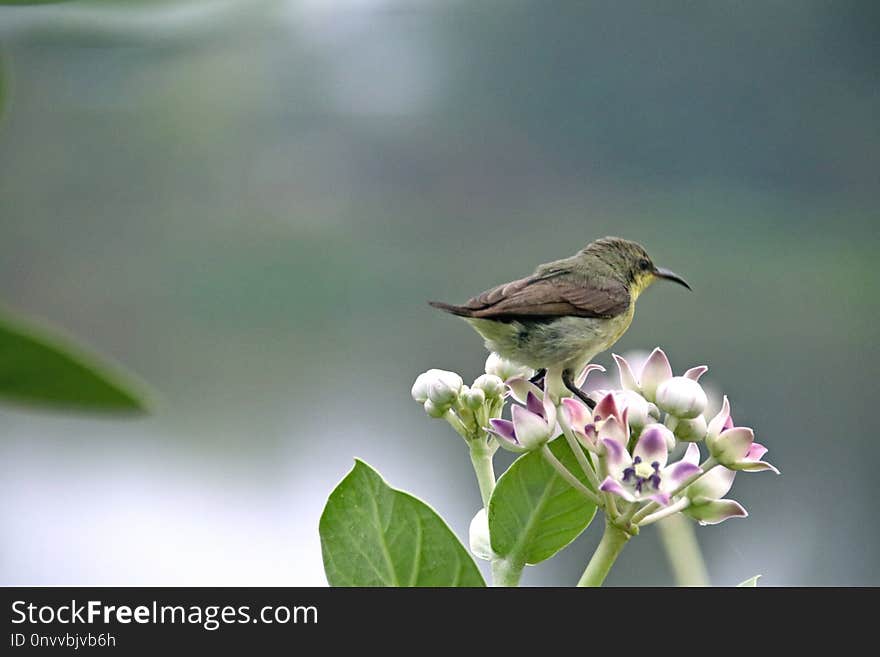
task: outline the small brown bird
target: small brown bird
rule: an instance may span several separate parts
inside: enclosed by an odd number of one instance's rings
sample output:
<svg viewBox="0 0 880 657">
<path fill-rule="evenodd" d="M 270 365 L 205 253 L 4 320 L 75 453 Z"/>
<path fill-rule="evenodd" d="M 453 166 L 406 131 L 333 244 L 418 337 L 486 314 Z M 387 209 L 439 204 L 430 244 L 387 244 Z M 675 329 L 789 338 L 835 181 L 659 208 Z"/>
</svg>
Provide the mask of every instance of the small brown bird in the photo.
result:
<svg viewBox="0 0 880 657">
<path fill-rule="evenodd" d="M 574 385 L 574 378 L 597 354 L 606 350 L 619 339 L 632 323 L 636 299 L 652 283 L 659 278 L 671 280 L 691 289 L 686 281 L 672 271 L 655 266 L 643 247 L 635 242 L 615 237 L 605 237 L 589 244 L 572 257 L 540 265 L 532 275 L 489 289 L 460 306 L 439 302 L 429 302 L 431 306 L 464 318 L 484 338 L 486 347 L 504 357 L 538 371 L 535 381 L 546 375 L 550 393 L 557 397 L 567 389 L 591 405 L 591 401 Z"/>
</svg>

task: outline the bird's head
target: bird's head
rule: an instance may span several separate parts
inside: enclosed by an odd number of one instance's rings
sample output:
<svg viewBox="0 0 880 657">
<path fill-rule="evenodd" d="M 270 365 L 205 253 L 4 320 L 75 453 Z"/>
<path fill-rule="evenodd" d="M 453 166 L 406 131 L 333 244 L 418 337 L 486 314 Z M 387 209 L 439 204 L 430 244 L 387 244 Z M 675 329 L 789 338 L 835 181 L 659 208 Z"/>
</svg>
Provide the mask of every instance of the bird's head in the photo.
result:
<svg viewBox="0 0 880 657">
<path fill-rule="evenodd" d="M 644 248 L 636 242 L 616 237 L 606 237 L 592 242 L 582 249 L 581 254 L 587 257 L 593 268 L 597 265 L 604 269 L 611 275 L 627 285 L 634 300 L 645 289 L 657 279 L 671 280 L 691 290 L 689 284 L 679 275 L 667 269 L 656 266 Z"/>
</svg>

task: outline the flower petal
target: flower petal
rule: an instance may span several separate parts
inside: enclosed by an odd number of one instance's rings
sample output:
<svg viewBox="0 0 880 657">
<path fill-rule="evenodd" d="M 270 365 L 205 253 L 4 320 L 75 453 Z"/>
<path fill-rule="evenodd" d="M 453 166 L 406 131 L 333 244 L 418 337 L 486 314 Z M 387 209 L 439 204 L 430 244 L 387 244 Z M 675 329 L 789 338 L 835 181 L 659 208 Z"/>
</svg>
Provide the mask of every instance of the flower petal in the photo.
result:
<svg viewBox="0 0 880 657">
<path fill-rule="evenodd" d="M 667 443 L 667 434 L 671 434 L 668 428 L 659 424 L 650 424 L 643 431 L 637 442 L 633 451 L 633 456 L 639 456 L 644 461 L 649 464 L 657 461 L 662 468 L 666 463 L 668 458 Z"/>
<path fill-rule="evenodd" d="M 702 498 L 711 499 L 719 499 L 728 493 L 732 486 L 736 474 L 735 471 L 720 466 L 716 466 L 710 470 L 686 489 L 685 494 L 692 499 Z"/>
<path fill-rule="evenodd" d="M 694 381 L 699 381 L 700 377 L 708 371 L 708 367 L 704 365 L 700 365 L 689 369 L 685 372 L 683 376 Z"/>
<path fill-rule="evenodd" d="M 666 466 L 662 471 L 661 476 L 661 486 L 664 491 L 673 491 L 683 482 L 688 478 L 702 471 L 699 466 L 684 460 Z"/>
<path fill-rule="evenodd" d="M 577 431 L 582 431 L 586 425 L 592 423 L 592 414 L 589 408 L 577 399 L 570 397 L 565 397 L 561 399 L 561 403 L 570 426 Z"/>
<path fill-rule="evenodd" d="M 761 444 L 753 442 L 746 456 L 746 460 L 751 460 L 758 461 L 767 453 L 768 449 Z"/>
<path fill-rule="evenodd" d="M 629 502 L 634 502 L 638 499 L 628 491 L 615 480 L 609 476 L 605 478 L 598 489 L 603 492 L 608 492 L 617 495 L 625 500 Z"/>
<path fill-rule="evenodd" d="M 768 470 L 773 472 L 778 475 L 781 474 L 777 468 L 768 462 L 762 461 L 740 460 L 728 466 L 734 470 L 740 471 L 753 472 L 764 471 Z"/>
<path fill-rule="evenodd" d="M 617 366 L 619 373 L 621 388 L 625 390 L 630 390 L 635 392 L 639 392 L 639 386 L 628 362 L 623 357 L 613 353 L 613 357 Z"/>
<path fill-rule="evenodd" d="M 545 419 L 544 412 L 544 406 L 541 400 L 533 392 L 529 391 L 526 398 L 526 407 L 528 411 Z"/>
<path fill-rule="evenodd" d="M 598 364 L 590 363 L 575 377 L 574 382 L 576 387 L 581 388 L 591 372 L 596 371 L 605 372 L 605 368 Z"/>
<path fill-rule="evenodd" d="M 513 422 L 504 419 L 494 418 L 490 420 L 491 429 L 494 434 L 502 438 L 512 442 L 517 443 L 515 428 Z"/>
<path fill-rule="evenodd" d="M 667 357 L 663 351 L 658 346 L 651 354 L 645 363 L 641 373 L 639 382 L 642 394 L 650 401 L 655 401 L 656 390 L 659 385 L 669 379 L 673 376 L 672 370 Z"/>
<path fill-rule="evenodd" d="M 622 448 L 625 448 L 629 440 L 629 432 L 625 425 L 613 416 L 608 419 L 596 425 L 599 437 L 603 439 L 615 440 Z"/>
<path fill-rule="evenodd" d="M 749 514 L 742 505 L 733 500 L 707 500 L 700 503 L 695 503 L 682 511 L 687 515 L 695 519 L 702 525 L 708 525 L 717 524 L 729 518 L 736 517 L 745 517 Z"/>
<path fill-rule="evenodd" d="M 722 407 L 718 414 L 709 422 L 707 434 L 707 443 L 720 435 L 725 428 L 725 424 L 728 420 L 730 416 L 730 408 L 729 401 L 726 395 L 723 398 Z"/>
<path fill-rule="evenodd" d="M 752 429 L 745 427 L 736 427 L 723 431 L 714 442 L 708 445 L 711 453 L 723 466 L 743 459 L 748 453 L 754 441 L 754 433 Z"/>
<path fill-rule="evenodd" d="M 663 506 L 669 505 L 670 497 L 668 494 L 662 492 L 658 492 L 647 497 L 648 499 L 657 503 Z"/>
<path fill-rule="evenodd" d="M 605 439 L 601 441 L 605 449 L 605 458 L 610 472 L 616 476 L 620 475 L 624 469 L 631 466 L 632 460 L 629 454 L 621 444 L 614 440 Z"/>
<path fill-rule="evenodd" d="M 614 393 L 608 392 L 598 403 L 593 411 L 593 419 L 597 422 L 605 420 L 611 417 L 622 419 L 622 416 L 620 410 L 617 405 Z"/>
<path fill-rule="evenodd" d="M 524 377 L 514 377 L 505 381 L 515 400 L 522 404 L 525 404 L 529 393 L 533 394 L 539 399 L 543 399 L 543 392 L 540 388 Z"/>
<path fill-rule="evenodd" d="M 528 449 L 532 449 L 549 440 L 552 428 L 544 418 L 520 406 L 514 406 L 512 412 L 513 422 L 515 429 L 516 439 L 521 446 Z M 553 422 L 555 426 L 555 417 Z"/>
<path fill-rule="evenodd" d="M 698 445 L 695 443 L 690 443 L 687 448 L 682 460 L 696 465 L 700 464 L 700 451 Z"/>
</svg>

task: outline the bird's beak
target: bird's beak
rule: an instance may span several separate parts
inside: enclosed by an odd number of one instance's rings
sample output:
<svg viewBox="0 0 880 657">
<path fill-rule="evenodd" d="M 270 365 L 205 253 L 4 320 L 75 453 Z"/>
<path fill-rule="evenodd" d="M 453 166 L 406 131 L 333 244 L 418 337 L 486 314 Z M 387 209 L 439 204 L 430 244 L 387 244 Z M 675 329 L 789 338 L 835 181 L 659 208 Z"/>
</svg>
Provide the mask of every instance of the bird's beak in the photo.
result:
<svg viewBox="0 0 880 657">
<path fill-rule="evenodd" d="M 685 287 L 689 290 L 692 289 L 685 279 L 668 269 L 660 267 L 656 267 L 652 273 L 657 277 L 669 280 L 677 283 Z"/>
</svg>

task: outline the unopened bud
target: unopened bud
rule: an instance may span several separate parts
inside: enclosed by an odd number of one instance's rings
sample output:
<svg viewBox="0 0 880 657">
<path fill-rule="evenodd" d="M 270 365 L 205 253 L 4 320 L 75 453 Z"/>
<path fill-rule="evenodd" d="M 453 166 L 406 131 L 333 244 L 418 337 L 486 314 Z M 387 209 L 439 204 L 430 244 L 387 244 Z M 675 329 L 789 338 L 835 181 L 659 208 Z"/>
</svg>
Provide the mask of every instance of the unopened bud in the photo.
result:
<svg viewBox="0 0 880 657">
<path fill-rule="evenodd" d="M 691 379 L 683 377 L 674 377 L 662 383 L 657 387 L 656 400 L 657 406 L 662 410 L 676 417 L 686 419 L 693 419 L 700 415 L 705 409 L 708 402 L 707 397 L 700 384 Z"/>
</svg>

